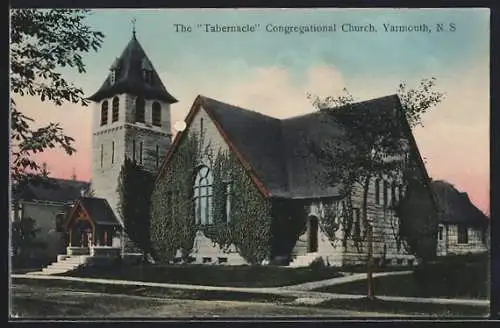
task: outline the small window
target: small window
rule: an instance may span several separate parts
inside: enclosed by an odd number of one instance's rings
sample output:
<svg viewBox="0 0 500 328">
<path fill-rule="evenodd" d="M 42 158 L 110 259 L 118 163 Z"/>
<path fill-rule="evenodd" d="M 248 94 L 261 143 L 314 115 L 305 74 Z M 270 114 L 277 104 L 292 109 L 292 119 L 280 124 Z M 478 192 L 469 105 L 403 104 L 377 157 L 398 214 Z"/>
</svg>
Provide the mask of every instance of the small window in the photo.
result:
<svg viewBox="0 0 500 328">
<path fill-rule="evenodd" d="M 155 157 L 156 161 L 156 168 L 158 168 L 159 164 L 159 145 L 156 145 L 156 154 L 155 152 L 156 159 Z"/>
<path fill-rule="evenodd" d="M 107 100 L 103 102 L 101 106 L 101 126 L 106 125 L 108 121 L 108 102 Z"/>
<path fill-rule="evenodd" d="M 112 152 L 111 161 L 112 165 L 114 163 L 115 151 L 115 143 L 116 142 L 112 141 Z"/>
<path fill-rule="evenodd" d="M 375 200 L 376 204 L 379 204 L 380 202 L 380 180 L 378 179 L 376 179 L 375 184 Z"/>
<path fill-rule="evenodd" d="M 143 162 L 143 143 L 141 140 L 139 150 L 139 163 L 142 164 Z"/>
<path fill-rule="evenodd" d="M 203 118 L 200 118 L 200 134 L 203 134 L 204 128 L 204 122 Z"/>
<path fill-rule="evenodd" d="M 403 199 L 403 186 L 401 183 L 398 188 L 398 198 L 399 200 Z"/>
<path fill-rule="evenodd" d="M 132 145 L 132 157 L 134 158 L 132 158 L 135 163 L 136 159 L 136 142 L 134 138 Z"/>
<path fill-rule="evenodd" d="M 100 153 L 100 166 L 102 169 L 103 165 L 103 156 L 104 158 L 103 149 L 103 144 L 101 144 Z"/>
<path fill-rule="evenodd" d="M 361 226 L 360 209 L 358 208 L 353 208 L 354 234 L 354 238 L 357 240 L 359 240 L 361 236 Z"/>
<path fill-rule="evenodd" d="M 227 182 L 226 185 L 226 222 L 230 223 L 231 217 L 231 182 Z"/>
<path fill-rule="evenodd" d="M 160 127 L 161 125 L 161 107 L 160 103 L 155 101 L 152 106 L 152 122 L 153 126 L 157 126 Z"/>
<path fill-rule="evenodd" d="M 439 241 L 443 240 L 443 228 L 444 227 L 440 226 L 438 228 L 438 240 L 441 240 Z"/>
<path fill-rule="evenodd" d="M 227 257 L 218 257 L 218 263 L 220 264 L 224 263 L 227 263 L 228 260 Z"/>
<path fill-rule="evenodd" d="M 388 183 L 389 182 L 385 181 L 383 183 L 383 197 L 384 207 L 387 207 L 388 205 Z"/>
<path fill-rule="evenodd" d="M 135 122 L 139 122 L 144 123 L 145 121 L 145 102 L 143 98 L 139 97 L 136 99 Z"/>
<path fill-rule="evenodd" d="M 393 181 L 391 185 L 391 200 L 394 205 L 396 201 L 396 185 L 394 181 Z"/>
<path fill-rule="evenodd" d="M 212 262 L 212 258 L 210 257 L 203 257 L 202 259 L 202 263 L 210 263 Z"/>
<path fill-rule="evenodd" d="M 119 117 L 119 99 L 118 97 L 114 97 L 113 99 L 112 106 L 112 122 L 114 122 L 118 121 Z"/>
<path fill-rule="evenodd" d="M 458 226 L 458 241 L 456 241 L 460 244 L 467 244 L 468 242 L 468 230 L 466 226 Z"/>
</svg>

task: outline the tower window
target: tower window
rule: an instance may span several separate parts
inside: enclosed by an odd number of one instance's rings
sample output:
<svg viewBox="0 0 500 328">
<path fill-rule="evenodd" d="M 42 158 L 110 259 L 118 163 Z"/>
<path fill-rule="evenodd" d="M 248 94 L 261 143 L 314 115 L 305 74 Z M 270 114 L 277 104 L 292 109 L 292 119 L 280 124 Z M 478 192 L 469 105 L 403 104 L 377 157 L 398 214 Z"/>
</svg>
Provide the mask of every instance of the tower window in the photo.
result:
<svg viewBox="0 0 500 328">
<path fill-rule="evenodd" d="M 108 121 L 108 102 L 107 100 L 103 102 L 101 106 L 101 126 L 106 125 Z"/>
<path fill-rule="evenodd" d="M 200 134 L 203 134 L 204 126 L 203 122 L 204 124 L 203 118 L 200 118 Z"/>
<path fill-rule="evenodd" d="M 139 155 L 139 161 L 141 165 L 143 161 L 143 143 L 141 140 L 140 144 Z"/>
<path fill-rule="evenodd" d="M 132 145 L 132 152 L 133 160 L 135 163 L 136 159 L 136 142 L 134 138 Z"/>
<path fill-rule="evenodd" d="M 103 151 L 103 144 L 101 144 L 100 155 L 100 166 L 102 169 L 103 165 L 103 154 L 104 156 Z"/>
<path fill-rule="evenodd" d="M 136 101 L 135 120 L 135 122 L 139 122 L 144 123 L 145 121 L 145 102 L 143 98 L 139 97 L 138 97 Z"/>
<path fill-rule="evenodd" d="M 156 168 L 158 168 L 159 164 L 159 145 L 156 145 Z"/>
<path fill-rule="evenodd" d="M 380 202 L 380 180 L 378 179 L 376 179 L 375 184 L 375 200 L 376 204 L 379 204 Z"/>
<path fill-rule="evenodd" d="M 112 122 L 114 122 L 118 121 L 119 117 L 119 99 L 118 97 L 114 97 L 112 104 Z"/>
<path fill-rule="evenodd" d="M 155 101 L 152 106 L 152 122 L 153 126 L 161 126 L 161 104 Z"/>
<path fill-rule="evenodd" d="M 115 149 L 115 143 L 116 142 L 112 141 L 112 152 L 111 161 L 112 165 L 114 163 Z"/>
</svg>

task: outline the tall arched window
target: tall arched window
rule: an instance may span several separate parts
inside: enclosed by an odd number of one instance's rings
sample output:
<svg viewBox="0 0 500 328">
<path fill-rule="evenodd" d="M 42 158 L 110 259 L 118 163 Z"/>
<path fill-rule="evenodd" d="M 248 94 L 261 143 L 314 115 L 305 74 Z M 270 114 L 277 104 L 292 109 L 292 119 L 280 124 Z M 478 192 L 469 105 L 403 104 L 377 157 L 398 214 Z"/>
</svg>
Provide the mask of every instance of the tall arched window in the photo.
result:
<svg viewBox="0 0 500 328">
<path fill-rule="evenodd" d="M 140 122 L 144 123 L 145 121 L 145 102 L 143 98 L 141 97 L 139 97 L 136 99 L 135 122 Z"/>
<path fill-rule="evenodd" d="M 119 117 L 119 99 L 118 97 L 114 97 L 112 103 L 112 122 L 114 122 L 118 121 Z"/>
<path fill-rule="evenodd" d="M 211 172 L 208 167 L 204 166 L 199 169 L 199 170 L 196 176 L 194 186 L 195 217 L 195 222 L 202 225 L 213 224 L 213 177 Z"/>
<path fill-rule="evenodd" d="M 108 101 L 106 100 L 102 103 L 101 108 L 101 126 L 106 125 L 108 121 Z"/>
<path fill-rule="evenodd" d="M 152 125 L 155 126 L 161 126 L 161 107 L 160 103 L 155 101 L 152 106 Z"/>
</svg>

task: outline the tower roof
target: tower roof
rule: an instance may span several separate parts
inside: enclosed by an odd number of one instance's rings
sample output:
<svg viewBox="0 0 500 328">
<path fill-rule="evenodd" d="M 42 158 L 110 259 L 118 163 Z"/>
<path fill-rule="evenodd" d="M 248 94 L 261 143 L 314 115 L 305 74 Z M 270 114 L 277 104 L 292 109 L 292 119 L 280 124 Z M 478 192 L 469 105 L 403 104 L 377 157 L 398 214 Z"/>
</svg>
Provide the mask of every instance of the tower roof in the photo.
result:
<svg viewBox="0 0 500 328">
<path fill-rule="evenodd" d="M 117 94 L 124 93 L 133 94 L 137 96 L 141 96 L 147 99 L 156 99 L 164 101 L 171 104 L 178 102 L 166 89 L 159 76 L 136 37 L 134 32 L 132 37 L 119 58 L 114 61 L 110 68 L 110 71 L 115 70 L 115 83 L 111 84 L 111 72 L 98 90 L 93 95 L 87 98 L 93 101 L 99 101 L 103 99 Z M 150 81 L 146 81 L 143 77 L 143 69 L 151 70 L 151 76 Z"/>
</svg>

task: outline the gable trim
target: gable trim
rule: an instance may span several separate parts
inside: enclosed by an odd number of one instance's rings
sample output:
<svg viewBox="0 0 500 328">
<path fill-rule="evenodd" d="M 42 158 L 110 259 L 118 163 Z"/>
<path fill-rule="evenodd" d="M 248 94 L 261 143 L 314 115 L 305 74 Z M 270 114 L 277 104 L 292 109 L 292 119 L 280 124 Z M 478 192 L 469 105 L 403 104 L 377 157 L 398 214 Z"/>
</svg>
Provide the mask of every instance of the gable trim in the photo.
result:
<svg viewBox="0 0 500 328">
<path fill-rule="evenodd" d="M 95 222 L 93 222 L 93 220 L 86 209 L 85 208 L 82 203 L 81 200 L 78 200 L 70 212 L 69 215 L 68 219 L 66 223 L 66 229 L 68 229 L 71 225 L 72 223 L 76 222 L 75 217 L 74 219 L 75 213 L 80 207 L 84 215 L 84 217 L 90 221 L 91 221 L 92 226 L 95 226 Z"/>
<path fill-rule="evenodd" d="M 262 181 L 256 174 L 252 166 L 238 150 L 227 135 L 219 123 L 209 110 L 205 110 L 207 114 L 230 149 L 236 156 L 240 163 L 244 168 L 255 185 L 261 194 L 266 198 L 271 196 L 271 193 Z M 187 132 L 196 114 L 199 112 L 203 105 L 203 98 L 199 95 L 195 100 L 186 118 L 186 129 L 177 134 L 162 164 L 155 180 L 156 184 L 165 173 L 167 166 L 178 147 L 182 139 Z"/>
</svg>

